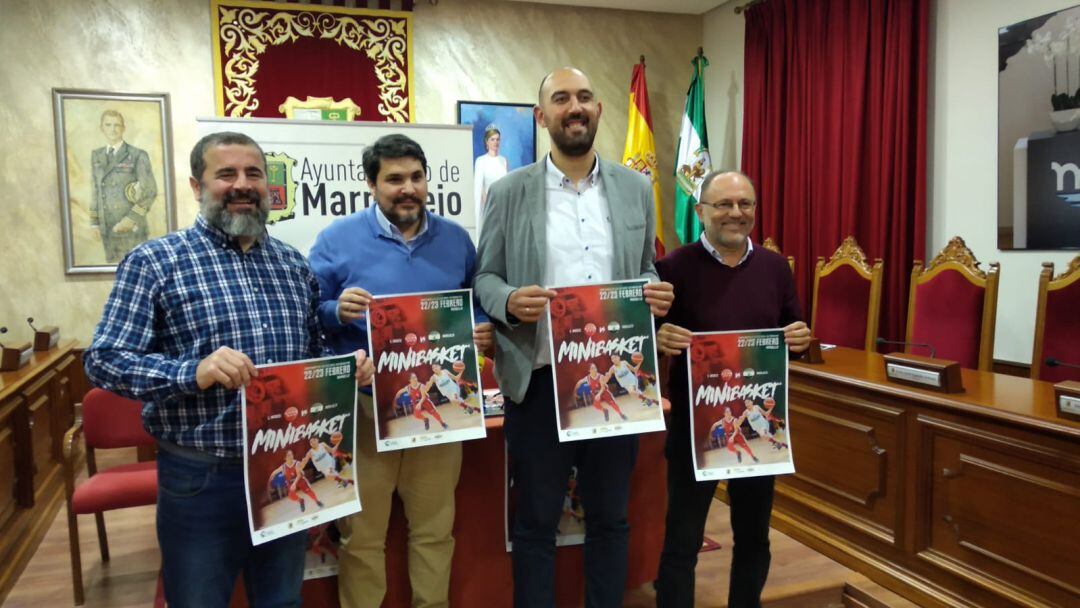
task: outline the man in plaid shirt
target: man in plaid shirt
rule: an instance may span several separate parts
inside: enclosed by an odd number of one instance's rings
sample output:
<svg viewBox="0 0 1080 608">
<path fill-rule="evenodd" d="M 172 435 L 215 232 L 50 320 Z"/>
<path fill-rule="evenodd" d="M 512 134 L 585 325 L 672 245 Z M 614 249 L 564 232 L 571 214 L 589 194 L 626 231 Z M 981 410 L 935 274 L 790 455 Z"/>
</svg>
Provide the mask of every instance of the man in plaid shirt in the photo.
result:
<svg viewBox="0 0 1080 608">
<path fill-rule="evenodd" d="M 206 136 L 192 149 L 190 185 L 201 209 L 194 226 L 138 246 L 123 260 L 92 344 L 84 355 L 87 375 L 95 385 L 143 402 L 143 423 L 159 443 L 157 527 L 166 599 L 173 608 L 227 606 L 238 574 L 242 569 L 251 606 L 299 606 L 306 534 L 298 533 L 255 547 L 251 545 L 246 510 L 239 389 L 259 374 L 254 365 L 323 356 L 324 348 L 318 317 L 318 284 L 301 253 L 265 233 L 270 201 L 263 150 L 245 134 L 223 132 Z M 363 385 L 371 382 L 372 366 L 363 350 L 357 351 L 357 378 Z"/>
</svg>

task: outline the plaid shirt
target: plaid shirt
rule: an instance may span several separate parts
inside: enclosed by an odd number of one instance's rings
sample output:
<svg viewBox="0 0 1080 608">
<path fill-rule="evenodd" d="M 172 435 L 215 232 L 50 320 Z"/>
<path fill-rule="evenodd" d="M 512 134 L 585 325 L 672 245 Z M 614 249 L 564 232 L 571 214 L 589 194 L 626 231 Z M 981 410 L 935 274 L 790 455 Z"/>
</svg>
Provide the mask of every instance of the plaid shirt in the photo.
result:
<svg viewBox="0 0 1080 608">
<path fill-rule="evenodd" d="M 199 391 L 195 373 L 199 362 L 223 345 L 246 354 L 256 365 L 304 359 L 323 355 L 323 339 L 317 313 L 318 284 L 301 253 L 266 234 L 244 253 L 233 239 L 198 216 L 195 226 L 140 245 L 123 260 L 92 344 L 83 357 L 87 375 L 94 384 L 127 397 L 143 401 L 143 421 L 148 432 L 155 437 L 222 457 L 237 457 L 243 455 L 239 391 L 216 386 Z"/>
</svg>

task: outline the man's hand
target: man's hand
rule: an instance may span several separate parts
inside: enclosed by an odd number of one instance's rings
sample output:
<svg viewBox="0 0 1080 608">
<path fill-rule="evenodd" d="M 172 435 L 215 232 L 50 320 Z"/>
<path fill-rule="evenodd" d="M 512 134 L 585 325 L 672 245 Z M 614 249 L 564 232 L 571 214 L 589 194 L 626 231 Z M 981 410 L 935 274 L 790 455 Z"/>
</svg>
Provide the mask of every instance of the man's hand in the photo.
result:
<svg viewBox="0 0 1080 608">
<path fill-rule="evenodd" d="M 363 289 L 358 287 L 350 287 L 345 289 L 339 297 L 337 303 L 337 315 L 340 322 L 344 324 L 348 324 L 360 319 L 367 310 L 372 297 L 370 293 Z"/>
<path fill-rule="evenodd" d="M 668 282 L 657 282 L 646 284 L 643 289 L 644 300 L 648 304 L 653 315 L 657 317 L 665 317 L 672 305 L 674 298 L 673 285 Z"/>
<path fill-rule="evenodd" d="M 677 356 L 690 346 L 692 335 L 692 331 L 670 323 L 663 323 L 657 331 L 657 346 L 660 353 L 664 355 Z"/>
<path fill-rule="evenodd" d="M 797 321 L 783 328 L 785 340 L 790 351 L 796 353 L 800 353 L 806 350 L 809 346 L 811 339 L 811 332 L 807 325 L 801 321 Z"/>
<path fill-rule="evenodd" d="M 511 293 L 507 302 L 507 312 L 515 317 L 520 321 L 526 323 L 535 323 L 540 319 L 549 300 L 557 295 L 555 291 L 545 289 L 537 285 L 531 285 L 524 287 L 520 287 Z"/>
<path fill-rule="evenodd" d="M 478 353 L 488 356 L 493 355 L 494 345 L 494 325 L 489 322 L 485 322 L 476 325 L 473 331 L 473 341 Z"/>
<path fill-rule="evenodd" d="M 374 366 L 371 359 L 367 355 L 366 350 L 360 349 L 355 352 L 357 369 L 355 377 L 359 386 L 367 386 L 372 383 L 374 372 Z"/>
<path fill-rule="evenodd" d="M 235 389 L 248 385 L 251 379 L 258 376 L 258 371 L 248 356 L 240 352 L 227 347 L 221 347 L 200 361 L 196 369 L 196 381 L 199 388 L 205 390 L 218 383 L 228 389 Z"/>
<path fill-rule="evenodd" d="M 124 234 L 135 231 L 136 227 L 135 221 L 130 218 L 125 216 L 118 222 L 114 226 L 112 230 L 113 233 Z"/>
</svg>

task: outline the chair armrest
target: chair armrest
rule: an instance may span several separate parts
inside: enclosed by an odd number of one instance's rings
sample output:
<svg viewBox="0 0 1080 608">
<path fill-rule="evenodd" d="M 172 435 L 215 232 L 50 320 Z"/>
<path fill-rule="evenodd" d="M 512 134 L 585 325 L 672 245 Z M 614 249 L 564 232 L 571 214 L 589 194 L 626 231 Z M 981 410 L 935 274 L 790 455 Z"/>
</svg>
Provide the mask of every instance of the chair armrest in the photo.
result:
<svg viewBox="0 0 1080 608">
<path fill-rule="evenodd" d="M 75 444 L 78 438 L 82 433 L 83 429 L 83 424 L 81 416 L 76 418 L 75 423 L 65 432 L 62 443 L 62 448 L 63 460 L 66 467 L 73 467 L 75 454 Z"/>
</svg>

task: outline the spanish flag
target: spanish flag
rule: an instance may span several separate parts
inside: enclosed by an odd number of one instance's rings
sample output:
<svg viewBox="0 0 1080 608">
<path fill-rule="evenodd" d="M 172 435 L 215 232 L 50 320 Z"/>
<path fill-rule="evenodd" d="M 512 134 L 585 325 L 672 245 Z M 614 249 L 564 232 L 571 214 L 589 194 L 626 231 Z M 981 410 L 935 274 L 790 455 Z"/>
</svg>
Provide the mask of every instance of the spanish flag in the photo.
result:
<svg viewBox="0 0 1080 608">
<path fill-rule="evenodd" d="M 644 56 L 639 64 L 634 66 L 631 78 L 628 129 L 622 162 L 626 166 L 647 176 L 652 184 L 654 201 L 656 228 L 656 238 L 655 245 L 657 258 L 664 255 L 661 191 L 658 176 L 653 130 L 646 83 Z"/>
</svg>

